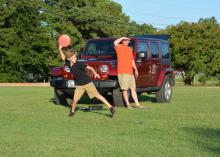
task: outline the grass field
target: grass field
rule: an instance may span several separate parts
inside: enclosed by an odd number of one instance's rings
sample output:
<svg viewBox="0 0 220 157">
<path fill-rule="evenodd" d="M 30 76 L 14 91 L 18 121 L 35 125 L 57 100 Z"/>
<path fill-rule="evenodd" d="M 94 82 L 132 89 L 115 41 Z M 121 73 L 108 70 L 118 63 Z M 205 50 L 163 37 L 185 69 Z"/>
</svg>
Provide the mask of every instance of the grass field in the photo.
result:
<svg viewBox="0 0 220 157">
<path fill-rule="evenodd" d="M 72 156 L 73 157 L 85 157 L 89 156 L 100 157 L 180 157 L 205 157 L 220 156 L 220 88 L 194 87 L 174 87 L 173 101 L 169 104 L 162 104 L 154 103 L 154 95 L 142 95 L 139 97 L 143 105 L 148 108 L 144 110 L 127 110 L 123 108 L 117 108 L 117 115 L 111 120 L 108 110 L 87 112 L 79 110 L 73 119 L 68 117 L 69 108 L 64 106 L 56 105 L 50 100 L 53 98 L 53 90 L 49 87 L 0 87 L 0 157 L 28 157 L 35 156 L 58 157 Z M 80 106 L 86 106 L 81 103 Z"/>
</svg>

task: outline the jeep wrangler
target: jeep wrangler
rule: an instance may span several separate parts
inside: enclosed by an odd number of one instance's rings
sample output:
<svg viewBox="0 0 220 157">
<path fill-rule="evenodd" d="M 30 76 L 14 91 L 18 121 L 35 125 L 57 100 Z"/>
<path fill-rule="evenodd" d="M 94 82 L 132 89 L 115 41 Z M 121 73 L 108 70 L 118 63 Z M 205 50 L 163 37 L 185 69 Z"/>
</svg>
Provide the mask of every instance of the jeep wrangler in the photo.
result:
<svg viewBox="0 0 220 157">
<path fill-rule="evenodd" d="M 156 95 L 156 102 L 166 103 L 171 101 L 172 93 L 172 87 L 175 83 L 175 76 L 174 71 L 171 66 L 171 58 L 168 40 L 170 35 L 142 35 L 140 36 L 133 36 L 129 45 L 132 48 L 135 62 L 140 76 L 136 79 L 137 93 L 140 94 L 144 92 L 151 94 L 151 93 Z M 117 56 L 115 51 L 113 41 L 114 43 L 115 38 L 102 38 L 98 39 L 94 39 L 88 40 L 84 50 L 80 53 L 78 61 L 83 62 L 88 65 L 93 67 L 101 77 L 98 79 L 93 78 L 93 74 L 88 71 L 88 74 L 92 79 L 99 92 L 104 95 L 112 95 L 114 106 L 123 106 L 124 104 L 123 98 L 120 89 L 117 78 Z M 66 104 L 66 98 L 72 98 L 76 87 L 74 83 L 74 76 L 70 72 L 69 67 L 65 64 L 61 67 L 57 67 L 53 68 L 51 72 L 52 78 L 50 84 L 54 89 L 54 98 L 56 104 Z"/>
</svg>

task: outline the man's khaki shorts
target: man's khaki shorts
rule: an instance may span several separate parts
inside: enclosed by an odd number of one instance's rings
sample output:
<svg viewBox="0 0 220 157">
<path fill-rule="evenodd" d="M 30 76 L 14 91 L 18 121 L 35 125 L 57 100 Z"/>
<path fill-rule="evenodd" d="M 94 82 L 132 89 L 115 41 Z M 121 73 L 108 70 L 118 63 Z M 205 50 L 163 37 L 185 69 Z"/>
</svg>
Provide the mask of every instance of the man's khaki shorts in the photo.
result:
<svg viewBox="0 0 220 157">
<path fill-rule="evenodd" d="M 135 80 L 134 75 L 126 74 L 118 74 L 118 79 L 121 90 L 136 89 L 136 84 Z"/>
<path fill-rule="evenodd" d="M 77 100 L 75 99 L 79 100 L 86 91 L 87 93 L 90 98 L 91 99 L 97 96 L 98 94 L 99 96 L 99 93 L 93 83 L 94 82 L 92 82 L 85 85 L 79 86 L 75 89 L 74 94 L 74 100 Z"/>
</svg>

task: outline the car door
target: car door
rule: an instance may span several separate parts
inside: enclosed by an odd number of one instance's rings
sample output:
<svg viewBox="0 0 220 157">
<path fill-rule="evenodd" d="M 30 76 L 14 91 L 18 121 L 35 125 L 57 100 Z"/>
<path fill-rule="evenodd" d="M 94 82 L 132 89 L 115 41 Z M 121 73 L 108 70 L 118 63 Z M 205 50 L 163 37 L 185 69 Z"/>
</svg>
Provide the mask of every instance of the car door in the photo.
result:
<svg viewBox="0 0 220 157">
<path fill-rule="evenodd" d="M 151 77 L 150 79 L 151 81 L 149 85 L 152 86 L 156 86 L 159 75 L 161 68 L 161 59 L 159 51 L 159 42 L 157 41 L 151 41 L 149 42 L 150 52 L 150 61 L 151 59 L 150 64 L 151 62 L 150 69 L 150 73 Z"/>
<path fill-rule="evenodd" d="M 150 79 L 150 61 L 148 52 L 148 48 L 147 41 L 145 40 L 138 40 L 136 46 L 137 44 L 137 49 L 136 47 L 137 53 L 136 53 L 137 55 L 136 60 L 136 64 L 139 74 L 138 78 L 136 78 L 136 81 L 137 87 L 147 87 L 149 84 L 151 80 Z M 143 57 L 139 57 L 139 55 L 140 53 L 144 53 L 145 56 Z"/>
</svg>

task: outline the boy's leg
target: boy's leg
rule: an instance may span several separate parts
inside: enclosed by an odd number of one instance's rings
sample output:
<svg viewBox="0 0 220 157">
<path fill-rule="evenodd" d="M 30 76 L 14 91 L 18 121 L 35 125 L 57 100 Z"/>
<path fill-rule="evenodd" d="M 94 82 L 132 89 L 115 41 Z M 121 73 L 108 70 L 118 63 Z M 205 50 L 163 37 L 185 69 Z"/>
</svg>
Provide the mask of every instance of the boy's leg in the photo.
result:
<svg viewBox="0 0 220 157">
<path fill-rule="evenodd" d="M 116 111 L 115 107 L 111 105 L 110 104 L 102 95 L 98 94 L 96 95 L 95 96 L 95 97 L 106 105 L 107 105 L 112 115 L 112 117 L 113 117 Z"/>
<path fill-rule="evenodd" d="M 71 112 L 75 112 L 75 110 L 76 104 L 77 104 L 79 99 L 73 99 L 72 103 L 71 107 L 72 106 Z"/>
<path fill-rule="evenodd" d="M 109 109 L 110 108 L 113 106 L 101 95 L 100 94 L 97 90 L 93 83 L 90 83 L 86 85 L 85 88 L 86 91 L 90 98 L 90 99 L 94 97 L 98 99 L 106 105 L 107 105 Z"/>
<path fill-rule="evenodd" d="M 95 96 L 95 97 L 103 103 L 109 107 L 107 108 L 111 108 L 112 106 L 102 95 L 98 94 Z"/>
<path fill-rule="evenodd" d="M 72 103 L 72 107 L 71 112 L 75 112 L 75 108 L 77 103 L 78 103 L 79 99 L 81 98 L 85 91 L 84 89 L 79 86 L 79 87 L 76 88 L 74 92 L 74 95 Z"/>
<path fill-rule="evenodd" d="M 114 107 L 101 95 L 99 93 L 93 83 L 89 83 L 91 84 L 86 85 L 86 88 L 85 89 L 90 98 L 96 97 L 94 98 L 96 98 L 106 105 L 107 105 L 112 115 L 112 118 L 116 110 L 115 111 L 115 107 Z"/>
</svg>

